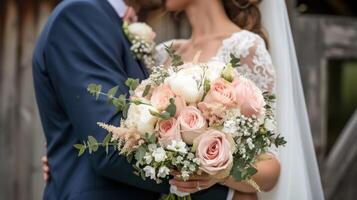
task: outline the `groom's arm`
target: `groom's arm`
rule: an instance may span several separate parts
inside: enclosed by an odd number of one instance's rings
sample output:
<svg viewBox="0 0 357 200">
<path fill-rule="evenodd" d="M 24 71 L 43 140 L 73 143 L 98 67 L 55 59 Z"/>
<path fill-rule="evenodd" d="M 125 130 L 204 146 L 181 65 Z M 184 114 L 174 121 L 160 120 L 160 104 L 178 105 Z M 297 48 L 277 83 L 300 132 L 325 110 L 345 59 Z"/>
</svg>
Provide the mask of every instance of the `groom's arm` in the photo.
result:
<svg viewBox="0 0 357 200">
<path fill-rule="evenodd" d="M 88 84 L 93 83 L 102 84 L 104 91 L 116 85 L 120 85 L 119 92 L 126 95 L 128 91 L 124 84 L 126 79 L 126 75 L 122 65 L 121 58 L 123 51 L 121 43 L 124 37 L 117 27 L 113 27 L 111 22 L 107 15 L 90 3 L 86 2 L 75 2 L 62 6 L 53 19 L 52 25 L 50 27 L 48 38 L 45 48 L 44 58 L 52 84 L 55 89 L 57 97 L 64 111 L 70 120 L 75 131 L 79 143 L 87 138 L 89 134 L 101 141 L 107 133 L 96 125 L 97 122 L 103 122 L 118 125 L 121 117 L 121 113 L 117 113 L 107 102 L 105 98 L 99 98 L 97 102 L 95 98 L 89 95 L 86 90 Z M 168 193 L 168 184 L 157 184 L 152 181 L 143 181 L 140 177 L 133 175 L 133 169 L 123 156 L 119 156 L 117 152 L 112 151 L 106 156 L 104 151 L 100 151 L 89 156 L 85 155 L 83 159 L 90 158 L 93 167 L 99 174 L 123 183 L 151 191 L 163 193 Z"/>
</svg>

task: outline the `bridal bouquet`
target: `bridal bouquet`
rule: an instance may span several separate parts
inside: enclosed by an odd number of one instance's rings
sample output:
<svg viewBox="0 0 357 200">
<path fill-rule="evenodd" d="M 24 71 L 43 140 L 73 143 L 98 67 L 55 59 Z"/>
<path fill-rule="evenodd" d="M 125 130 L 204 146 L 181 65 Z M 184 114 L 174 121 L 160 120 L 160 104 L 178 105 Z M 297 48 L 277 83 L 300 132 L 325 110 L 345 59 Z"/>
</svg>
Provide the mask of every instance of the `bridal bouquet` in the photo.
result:
<svg viewBox="0 0 357 200">
<path fill-rule="evenodd" d="M 221 178 L 231 175 L 238 181 L 247 181 L 254 184 L 251 178 L 257 171 L 254 166 L 258 156 L 267 151 L 273 144 L 277 147 L 285 144 L 284 138 L 277 134 L 273 105 L 275 100 L 274 95 L 260 90 L 252 81 L 237 73 L 235 68 L 240 66 L 239 59 L 231 55 L 231 63 L 211 62 L 206 64 L 184 63 L 181 59 L 171 48 L 167 47 L 168 52 L 172 59 L 172 65 L 167 68 L 160 66 L 153 67 L 150 77 L 143 81 L 128 79 L 125 84 L 130 90 L 130 96 L 122 95 L 116 96 L 118 86 L 111 89 L 106 93 L 102 91 L 101 85 L 93 84 L 88 85 L 88 91 L 97 98 L 102 95 L 106 96 L 109 102 L 121 112 L 123 117 L 119 126 L 107 124 L 99 122 L 98 125 L 109 132 L 103 142 L 99 142 L 93 137 L 89 136 L 87 141 L 75 145 L 81 156 L 87 149 L 91 154 L 101 147 L 107 149 L 111 146 L 121 155 L 126 157 L 129 163 L 133 163 L 135 173 L 144 179 L 152 179 L 159 183 L 165 179 L 169 179 L 172 172 L 176 172 L 184 180 L 188 180 L 191 175 L 204 173 Z M 171 192 L 180 195 L 173 187 Z M 168 198 L 172 198 L 172 193 Z M 181 197 L 185 199 L 190 197 Z"/>
</svg>

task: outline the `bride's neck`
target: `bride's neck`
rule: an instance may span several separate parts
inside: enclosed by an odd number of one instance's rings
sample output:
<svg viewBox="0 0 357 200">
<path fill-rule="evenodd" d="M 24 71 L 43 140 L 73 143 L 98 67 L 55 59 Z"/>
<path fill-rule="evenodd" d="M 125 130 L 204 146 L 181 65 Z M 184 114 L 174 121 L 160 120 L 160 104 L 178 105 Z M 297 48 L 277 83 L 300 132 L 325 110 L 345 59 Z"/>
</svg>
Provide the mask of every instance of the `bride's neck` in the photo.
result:
<svg viewBox="0 0 357 200">
<path fill-rule="evenodd" d="M 210 1 L 210 3 L 207 3 L 206 0 L 196 1 L 190 5 L 185 9 L 187 16 L 192 28 L 192 34 L 191 38 L 194 42 L 197 38 L 201 38 L 205 36 L 217 34 L 221 33 L 226 29 L 224 28 L 228 26 L 232 23 L 227 16 L 223 7 L 218 1 Z"/>
</svg>

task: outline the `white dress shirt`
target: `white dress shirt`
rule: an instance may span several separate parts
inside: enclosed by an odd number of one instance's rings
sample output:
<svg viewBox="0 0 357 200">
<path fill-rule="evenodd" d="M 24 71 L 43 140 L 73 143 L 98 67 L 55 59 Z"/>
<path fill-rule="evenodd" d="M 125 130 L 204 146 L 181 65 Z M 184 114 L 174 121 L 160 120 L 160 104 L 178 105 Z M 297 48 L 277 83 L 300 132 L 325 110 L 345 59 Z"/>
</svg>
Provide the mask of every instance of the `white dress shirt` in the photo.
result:
<svg viewBox="0 0 357 200">
<path fill-rule="evenodd" d="M 108 1 L 110 4 L 114 9 L 118 15 L 118 16 L 122 18 L 124 17 L 128 7 L 125 3 L 124 0 L 108 0 Z"/>
</svg>

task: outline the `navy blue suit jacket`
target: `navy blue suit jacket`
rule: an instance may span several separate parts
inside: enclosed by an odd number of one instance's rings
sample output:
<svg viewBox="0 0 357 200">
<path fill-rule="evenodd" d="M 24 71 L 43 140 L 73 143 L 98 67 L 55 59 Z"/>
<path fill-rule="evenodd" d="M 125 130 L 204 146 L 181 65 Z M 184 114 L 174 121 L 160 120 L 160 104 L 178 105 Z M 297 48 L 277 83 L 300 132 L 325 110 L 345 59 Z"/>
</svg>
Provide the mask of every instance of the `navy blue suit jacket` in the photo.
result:
<svg viewBox="0 0 357 200">
<path fill-rule="evenodd" d="M 86 139 L 88 135 L 92 135 L 99 140 L 103 139 L 106 133 L 95 124 L 99 121 L 119 125 L 120 113 L 116 113 L 114 109 L 108 105 L 105 98 L 101 98 L 97 101 L 87 93 L 86 88 L 88 84 L 93 83 L 102 84 L 104 91 L 119 84 L 121 93 L 128 93 L 128 89 L 123 84 L 128 77 L 143 79 L 147 77 L 147 71 L 135 60 L 130 52 L 130 46 L 122 30 L 122 22 L 107 0 L 65 0 L 58 5 L 51 15 L 38 41 L 33 60 L 33 72 L 36 95 L 40 115 L 47 142 L 47 154 L 51 171 L 51 178 L 45 188 L 44 199 L 94 200 L 103 199 L 109 200 L 128 199 L 158 199 L 161 193 L 167 193 L 169 187 L 168 183 L 157 184 L 152 181 L 144 181 L 139 177 L 134 175 L 132 167 L 125 158 L 112 151 L 107 156 L 103 150 L 91 155 L 86 153 L 79 159 L 73 145 Z M 193 195 L 193 199 L 226 199 L 227 190 L 225 187 L 217 185 L 208 190 Z"/>
</svg>

